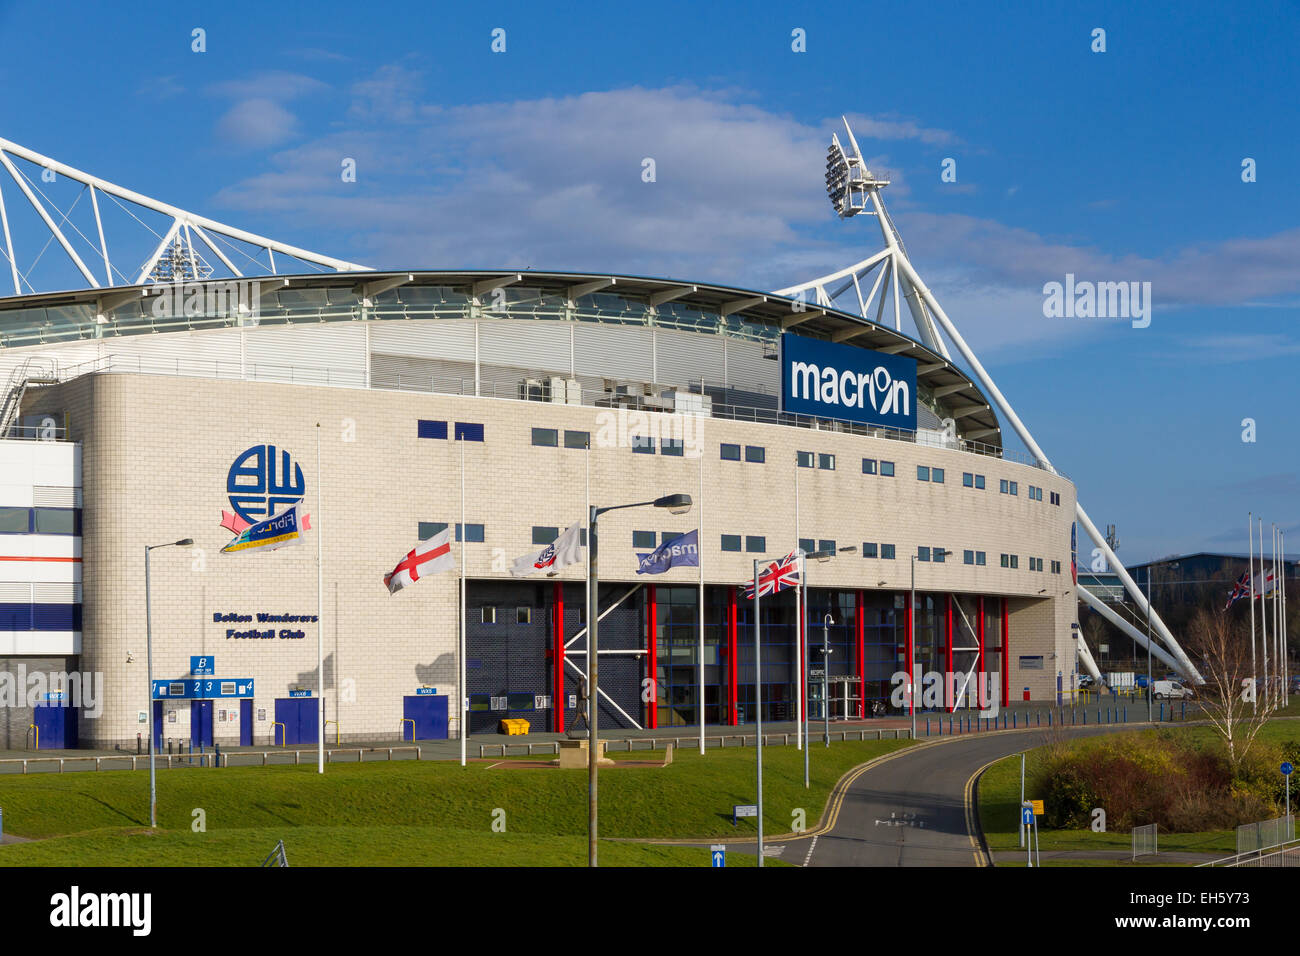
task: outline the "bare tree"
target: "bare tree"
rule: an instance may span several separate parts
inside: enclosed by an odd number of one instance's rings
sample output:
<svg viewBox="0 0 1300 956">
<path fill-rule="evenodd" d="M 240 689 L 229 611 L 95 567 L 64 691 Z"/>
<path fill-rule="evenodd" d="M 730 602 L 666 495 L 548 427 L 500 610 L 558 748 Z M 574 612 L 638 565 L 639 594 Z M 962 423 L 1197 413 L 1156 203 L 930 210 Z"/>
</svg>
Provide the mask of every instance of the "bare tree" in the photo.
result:
<svg viewBox="0 0 1300 956">
<path fill-rule="evenodd" d="M 1248 630 L 1221 611 L 1200 610 L 1189 626 L 1188 647 L 1201 661 L 1200 669 L 1206 683 L 1197 689 L 1203 714 L 1225 744 L 1230 770 L 1235 775 L 1246 758 L 1260 730 L 1277 709 L 1277 702 L 1273 695 L 1257 695 Z"/>
</svg>

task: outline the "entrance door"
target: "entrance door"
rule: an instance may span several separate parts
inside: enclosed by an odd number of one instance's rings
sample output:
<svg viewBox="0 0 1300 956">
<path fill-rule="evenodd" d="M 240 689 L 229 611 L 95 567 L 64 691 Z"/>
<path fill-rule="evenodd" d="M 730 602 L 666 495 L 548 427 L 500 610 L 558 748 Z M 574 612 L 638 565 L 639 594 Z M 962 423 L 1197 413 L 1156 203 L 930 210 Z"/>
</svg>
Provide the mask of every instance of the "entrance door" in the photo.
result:
<svg viewBox="0 0 1300 956">
<path fill-rule="evenodd" d="M 240 741 L 240 746 L 253 746 L 253 701 L 250 697 L 239 701 Z"/>
<path fill-rule="evenodd" d="M 191 700 L 191 745 L 196 748 L 203 747 L 211 747 L 213 743 L 213 700 Z"/>
<path fill-rule="evenodd" d="M 318 743 L 318 698 L 284 698 L 275 700 L 275 720 L 284 726 L 275 728 L 275 742 L 287 745 L 314 744 Z"/>
<path fill-rule="evenodd" d="M 403 697 L 404 709 L 404 720 L 402 726 L 403 740 L 448 739 L 448 697 L 444 695 L 424 695 Z"/>
<path fill-rule="evenodd" d="M 38 749 L 66 749 L 75 748 L 77 744 L 77 728 L 76 711 L 60 702 L 53 703 L 41 702 L 34 707 L 34 721 L 39 737 L 37 744 Z"/>
<path fill-rule="evenodd" d="M 154 753 L 161 752 L 163 743 L 164 702 L 156 699 L 153 703 Z"/>
</svg>

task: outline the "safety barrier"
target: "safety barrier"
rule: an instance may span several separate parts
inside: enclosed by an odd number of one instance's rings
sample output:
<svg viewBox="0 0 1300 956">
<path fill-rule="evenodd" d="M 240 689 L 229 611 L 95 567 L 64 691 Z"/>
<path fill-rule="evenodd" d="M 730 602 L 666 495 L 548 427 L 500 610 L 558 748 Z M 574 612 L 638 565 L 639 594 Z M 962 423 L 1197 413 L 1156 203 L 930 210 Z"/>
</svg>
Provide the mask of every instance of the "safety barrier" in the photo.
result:
<svg viewBox="0 0 1300 956">
<path fill-rule="evenodd" d="M 277 722 L 272 722 L 272 745 L 275 746 L 275 727 L 281 727 L 281 741 L 280 746 L 287 746 L 287 728 L 283 722 Z"/>
<path fill-rule="evenodd" d="M 29 724 L 27 736 L 29 738 L 34 738 L 35 745 L 30 748 L 26 747 L 26 740 L 24 749 L 31 749 L 39 752 L 39 728 L 34 724 Z"/>
<path fill-rule="evenodd" d="M 399 737 L 401 736 L 402 730 L 405 724 L 409 723 L 411 726 L 411 739 L 414 740 L 416 732 L 416 727 L 414 719 L 406 718 L 402 718 L 399 722 Z"/>
<path fill-rule="evenodd" d="M 653 751 L 671 746 L 678 750 L 698 746 L 700 738 L 696 736 L 681 737 L 605 739 L 606 752 L 632 752 L 638 750 Z M 479 744 L 479 758 L 518 756 L 532 756 L 536 753 L 559 754 L 559 741 L 511 744 L 507 743 Z M 906 728 L 832 731 L 830 740 L 838 742 L 910 738 L 910 730 Z M 756 735 L 726 734 L 705 737 L 706 747 L 725 748 L 730 741 L 732 746 L 755 746 Z M 794 734 L 763 734 L 764 746 L 782 745 L 789 746 Z"/>
<path fill-rule="evenodd" d="M 1158 854 L 1157 837 L 1158 823 L 1132 827 L 1132 857 L 1134 861 L 1140 856 Z"/>
<path fill-rule="evenodd" d="M 323 726 L 327 728 L 331 723 L 335 725 L 336 729 L 336 747 L 341 744 L 341 729 L 337 720 L 325 720 Z"/>
<path fill-rule="evenodd" d="M 190 767 L 196 759 L 201 767 L 226 767 L 235 766 L 257 766 L 286 765 L 287 760 L 270 761 L 270 757 L 285 758 L 292 756 L 294 765 L 300 764 L 302 755 L 306 754 L 313 759 L 320 753 L 315 748 L 308 750 L 283 750 L 207 752 L 183 754 L 155 754 L 156 765 L 165 769 Z M 118 755 L 16 758 L 0 758 L 0 773 L 11 772 L 8 767 L 25 774 L 37 766 L 57 766 L 57 771 L 84 769 L 104 770 L 147 769 L 149 765 L 149 755 Z M 356 762 L 370 762 L 365 759 L 365 754 L 384 754 L 387 761 L 393 761 L 395 753 L 413 752 L 415 761 L 422 760 L 422 749 L 418 746 L 409 745 L 394 747 L 325 749 L 326 762 L 334 762 L 334 754 L 356 755 Z M 83 765 L 67 769 L 67 764 Z"/>
</svg>

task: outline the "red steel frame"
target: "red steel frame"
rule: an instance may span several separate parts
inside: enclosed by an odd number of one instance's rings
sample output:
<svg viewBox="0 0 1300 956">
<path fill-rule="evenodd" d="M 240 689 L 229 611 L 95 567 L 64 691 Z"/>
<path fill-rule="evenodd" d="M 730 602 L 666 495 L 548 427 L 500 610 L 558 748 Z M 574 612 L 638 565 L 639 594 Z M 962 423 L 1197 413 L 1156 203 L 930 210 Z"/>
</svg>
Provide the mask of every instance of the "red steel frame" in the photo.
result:
<svg viewBox="0 0 1300 956">
<path fill-rule="evenodd" d="M 860 719 L 865 718 L 865 641 L 864 637 L 865 621 L 865 598 L 864 591 L 858 589 L 855 596 L 856 638 L 857 654 L 857 666 L 860 690 L 857 708 L 857 715 Z"/>
<path fill-rule="evenodd" d="M 1002 652 L 1002 706 L 1009 706 L 1010 701 L 1009 658 L 1009 633 L 1008 606 L 1007 597 L 1002 597 L 1001 602 L 1001 630 Z"/>
<path fill-rule="evenodd" d="M 738 725 L 737 703 L 738 689 L 737 627 L 738 623 L 738 611 L 735 585 L 728 588 L 728 642 L 727 646 L 728 676 L 729 723 L 732 727 Z"/>
<path fill-rule="evenodd" d="M 915 709 L 915 679 L 913 673 L 913 641 L 912 637 L 913 603 L 913 593 L 909 590 L 906 605 L 905 624 L 906 670 L 909 692 L 909 713 L 913 713 Z"/>
<path fill-rule="evenodd" d="M 559 733 L 565 731 L 565 640 L 563 586 L 561 582 L 557 581 L 553 583 L 553 632 L 554 638 L 553 665 L 554 669 L 553 680 L 553 731 Z"/>
<path fill-rule="evenodd" d="M 651 729 L 657 729 L 657 610 L 656 589 L 655 585 L 647 585 L 647 665 L 652 695 L 648 705 L 647 726 Z"/>
<path fill-rule="evenodd" d="M 978 657 L 977 677 L 978 681 L 976 699 L 978 704 L 985 695 L 984 688 L 986 687 L 985 680 L 985 619 L 984 598 L 981 594 L 977 601 L 977 635 Z"/>
<path fill-rule="evenodd" d="M 953 675 L 954 661 L 953 657 L 955 639 L 954 632 L 953 603 L 952 594 L 945 594 L 947 647 L 944 683 L 944 692 L 949 713 L 955 711 L 956 704 L 953 693 L 954 684 Z"/>
</svg>

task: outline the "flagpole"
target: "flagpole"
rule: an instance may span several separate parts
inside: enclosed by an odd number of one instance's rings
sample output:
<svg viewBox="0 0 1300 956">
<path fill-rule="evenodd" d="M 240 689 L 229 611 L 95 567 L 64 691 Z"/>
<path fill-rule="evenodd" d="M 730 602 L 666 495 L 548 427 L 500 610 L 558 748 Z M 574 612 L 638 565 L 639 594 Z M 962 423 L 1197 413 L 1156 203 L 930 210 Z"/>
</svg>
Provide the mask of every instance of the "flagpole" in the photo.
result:
<svg viewBox="0 0 1300 956">
<path fill-rule="evenodd" d="M 1289 654 L 1286 607 L 1286 591 L 1285 586 L 1286 580 L 1285 533 L 1283 529 L 1279 532 L 1280 550 L 1280 567 L 1281 575 L 1280 580 L 1281 590 L 1280 594 L 1281 606 L 1281 632 L 1284 698 L 1284 706 L 1289 706 Z"/>
<path fill-rule="evenodd" d="M 1258 673 L 1256 661 L 1256 635 L 1254 602 L 1255 598 L 1253 549 L 1254 545 L 1253 536 L 1254 529 L 1253 512 L 1248 512 L 1248 566 L 1249 598 L 1248 602 L 1251 630 L 1252 688 L 1252 711 L 1257 711 Z"/>
<path fill-rule="evenodd" d="M 699 604 L 698 689 L 699 744 L 701 757 L 705 755 L 705 702 L 704 679 L 705 611 L 705 584 L 703 552 L 704 548 L 704 490 L 703 469 L 704 455 L 702 448 L 699 458 L 699 501 L 700 509 L 697 536 L 697 560 L 699 575 Z"/>
<path fill-rule="evenodd" d="M 763 818 L 762 745 L 762 694 L 760 612 L 761 585 L 759 567 L 759 562 L 756 558 L 753 563 L 754 582 L 754 630 L 755 652 L 755 696 L 757 779 L 757 867 L 764 867 Z"/>
<path fill-rule="evenodd" d="M 466 565 L 465 546 L 467 537 L 465 521 L 465 439 L 463 434 L 460 439 L 460 489 L 461 493 L 460 554 L 460 564 L 461 568 L 459 602 L 460 606 L 459 690 L 460 704 L 460 763 L 463 768 L 467 763 L 467 715 L 466 660 Z"/>
<path fill-rule="evenodd" d="M 797 450 L 796 453 L 795 488 L 795 521 L 796 543 L 795 553 L 800 554 L 799 565 L 800 570 L 799 579 L 795 586 L 796 597 L 795 669 L 796 711 L 794 717 L 797 725 L 796 732 L 796 740 L 797 750 L 802 750 L 804 744 L 802 712 L 803 704 L 803 670 L 802 621 L 803 563 L 799 538 L 799 488 L 800 470 Z"/>
<path fill-rule="evenodd" d="M 1265 613 L 1265 603 L 1266 585 L 1264 565 L 1264 556 L 1262 522 L 1262 518 L 1258 519 L 1260 555 L 1260 611 L 1262 666 L 1265 698 L 1268 699 L 1268 638 L 1267 619 Z"/>
<path fill-rule="evenodd" d="M 320 422 L 316 424 L 317 452 L 317 529 L 316 534 L 318 545 L 318 695 L 318 773 L 323 775 L 325 766 L 324 743 L 324 711 L 325 703 L 323 679 L 323 635 L 325 628 L 325 621 L 323 613 L 323 544 L 322 531 L 320 527 L 323 495 L 321 463 Z"/>
<path fill-rule="evenodd" d="M 592 706 L 590 688 L 590 680 L 592 661 L 592 642 L 590 636 L 590 629 L 593 614 L 591 588 L 591 569 L 588 551 L 588 560 L 584 561 L 584 603 L 586 607 L 587 634 L 586 665 L 586 672 L 589 701 L 588 699 L 586 717 L 588 728 L 589 747 L 594 747 L 595 743 L 591 733 Z M 585 460 L 585 519 L 587 524 L 588 550 L 591 545 L 590 455 L 591 451 L 590 434 L 587 440 L 587 452 Z M 648 639 L 655 639 L 654 635 L 650 635 Z M 656 675 L 650 675 L 653 681 Z M 657 689 L 658 684 L 651 684 Z"/>
<path fill-rule="evenodd" d="M 1274 582 L 1273 595 L 1275 655 L 1275 676 L 1280 679 L 1282 671 L 1282 650 L 1280 604 L 1277 587 L 1278 583 L 1278 538 L 1279 530 L 1275 523 L 1272 527 L 1273 547 L 1273 574 Z M 1282 701 L 1283 691 L 1279 683 L 1276 693 L 1276 700 L 1280 706 Z"/>
</svg>

